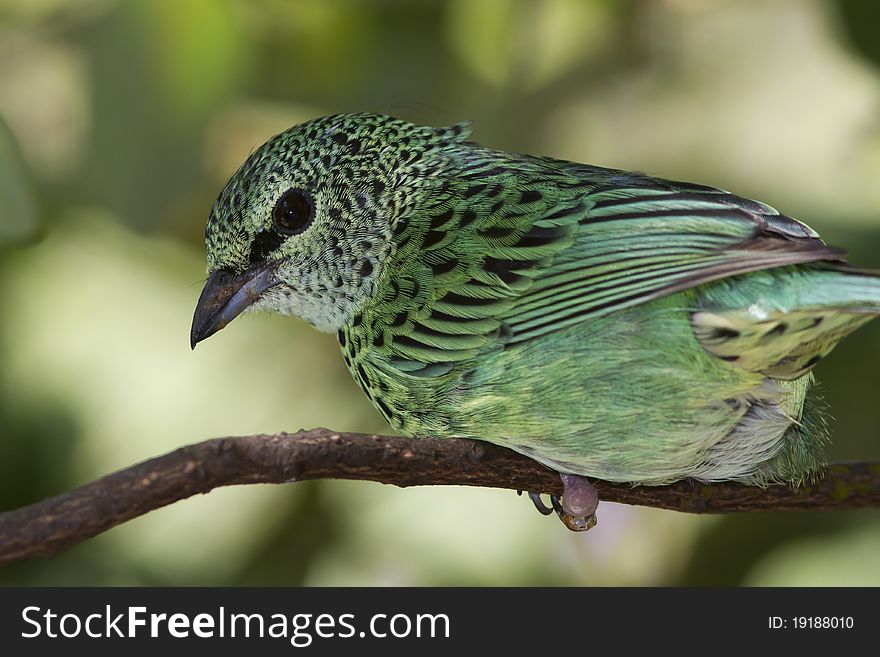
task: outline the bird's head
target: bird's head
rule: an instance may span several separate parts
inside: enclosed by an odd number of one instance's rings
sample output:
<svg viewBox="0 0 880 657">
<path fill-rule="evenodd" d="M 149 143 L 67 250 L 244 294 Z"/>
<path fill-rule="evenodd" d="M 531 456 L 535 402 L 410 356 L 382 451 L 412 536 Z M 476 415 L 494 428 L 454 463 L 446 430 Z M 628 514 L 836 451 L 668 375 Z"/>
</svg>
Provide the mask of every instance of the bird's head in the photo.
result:
<svg viewBox="0 0 880 657">
<path fill-rule="evenodd" d="M 219 330 L 245 310 L 262 309 L 300 317 L 322 331 L 334 331 L 345 325 L 369 296 L 392 247 L 393 225 L 411 209 L 427 174 L 439 166 L 432 156 L 465 137 L 464 126 L 437 129 L 422 127 L 383 115 L 354 114 L 325 117 L 296 126 L 274 137 L 258 148 L 230 178 L 211 209 L 206 229 L 208 277 L 194 314 L 191 336 L 192 346 Z"/>
</svg>

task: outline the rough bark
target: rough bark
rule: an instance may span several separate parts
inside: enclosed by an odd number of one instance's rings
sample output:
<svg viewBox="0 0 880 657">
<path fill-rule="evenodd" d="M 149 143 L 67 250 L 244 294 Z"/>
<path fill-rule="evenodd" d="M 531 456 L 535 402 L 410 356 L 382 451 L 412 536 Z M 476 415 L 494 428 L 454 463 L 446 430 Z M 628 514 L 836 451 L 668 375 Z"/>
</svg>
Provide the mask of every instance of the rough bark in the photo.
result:
<svg viewBox="0 0 880 657">
<path fill-rule="evenodd" d="M 486 443 L 459 439 L 419 439 L 335 432 L 324 428 L 299 433 L 220 438 L 189 445 L 124 469 L 60 495 L 0 515 L 0 565 L 37 556 L 48 556 L 147 512 L 220 486 L 262 483 L 283 483 L 314 479 L 344 479 L 367 480 L 400 486 L 433 485 L 467 485 L 561 494 L 562 488 L 558 474 L 513 451 Z M 833 464 L 821 481 L 794 489 L 786 486 L 755 487 L 732 483 L 704 484 L 681 482 L 664 486 L 642 486 L 594 481 L 602 500 L 695 513 L 720 513 L 754 511 L 840 510 L 880 506 L 880 463 L 876 462 Z"/>
</svg>

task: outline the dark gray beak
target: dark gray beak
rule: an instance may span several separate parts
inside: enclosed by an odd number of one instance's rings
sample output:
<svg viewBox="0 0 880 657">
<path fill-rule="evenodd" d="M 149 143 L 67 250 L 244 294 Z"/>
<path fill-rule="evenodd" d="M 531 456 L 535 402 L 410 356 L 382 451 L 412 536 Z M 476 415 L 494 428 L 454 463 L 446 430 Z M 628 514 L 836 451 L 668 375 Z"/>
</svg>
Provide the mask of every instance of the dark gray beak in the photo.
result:
<svg viewBox="0 0 880 657">
<path fill-rule="evenodd" d="M 280 282 L 275 277 L 277 262 L 254 267 L 240 274 L 224 269 L 215 270 L 208 278 L 198 301 L 193 318 L 190 342 L 193 349 L 200 342 L 222 329 L 259 298 L 262 293 Z"/>
</svg>

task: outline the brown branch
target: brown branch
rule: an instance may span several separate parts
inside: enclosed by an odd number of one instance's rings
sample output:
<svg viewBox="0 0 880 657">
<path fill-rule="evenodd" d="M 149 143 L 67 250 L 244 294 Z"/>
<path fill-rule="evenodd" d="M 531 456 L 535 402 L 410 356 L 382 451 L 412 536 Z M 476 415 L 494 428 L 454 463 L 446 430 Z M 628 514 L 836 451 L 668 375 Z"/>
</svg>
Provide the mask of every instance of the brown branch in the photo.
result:
<svg viewBox="0 0 880 657">
<path fill-rule="evenodd" d="M 56 497 L 0 514 L 0 565 L 37 556 L 48 556 L 152 510 L 220 486 L 261 483 L 280 483 L 323 478 L 369 480 L 400 486 L 429 485 L 469 485 L 562 494 L 558 474 L 515 452 L 486 443 L 459 439 L 413 439 L 373 435 L 336 433 L 322 428 L 293 434 L 264 435 L 214 439 L 184 447 L 124 469 Z M 642 487 L 596 481 L 601 500 L 698 513 L 783 510 L 840 510 L 880 506 L 880 462 L 831 465 L 823 481 L 795 489 L 784 486 L 761 488 L 729 483 L 707 485 L 682 482 L 666 486 Z"/>
</svg>

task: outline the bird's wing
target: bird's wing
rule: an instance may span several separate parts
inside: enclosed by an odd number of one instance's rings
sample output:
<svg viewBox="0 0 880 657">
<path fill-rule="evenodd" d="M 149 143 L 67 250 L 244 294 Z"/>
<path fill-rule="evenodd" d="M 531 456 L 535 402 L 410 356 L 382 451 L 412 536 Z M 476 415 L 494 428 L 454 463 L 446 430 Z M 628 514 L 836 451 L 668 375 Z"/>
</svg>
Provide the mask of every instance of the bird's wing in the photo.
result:
<svg viewBox="0 0 880 657">
<path fill-rule="evenodd" d="M 712 188 L 648 178 L 636 178 L 637 186 L 605 186 L 584 195 L 585 213 L 578 221 L 578 238 L 572 246 L 559 254 L 503 318 L 511 329 L 511 342 L 525 341 L 593 317 L 638 304 L 714 280 L 763 269 L 822 260 L 842 260 L 843 251 L 826 245 L 810 228 L 764 204 Z"/>
<path fill-rule="evenodd" d="M 523 160 L 492 171 L 473 165 L 465 176 L 442 184 L 456 189 L 438 189 L 435 207 L 424 210 L 428 220 L 397 225 L 397 269 L 372 328 L 400 369 L 425 375 L 441 374 L 447 365 L 471 357 L 487 348 L 520 343 L 581 322 L 714 280 L 756 270 L 813 261 L 842 259 L 842 251 L 826 246 L 811 229 L 765 205 L 712 188 L 578 165 L 571 166 L 552 178 L 534 172 L 553 163 L 545 160 Z"/>
</svg>

